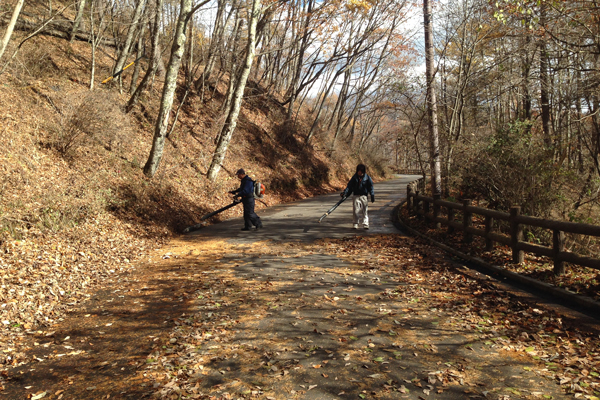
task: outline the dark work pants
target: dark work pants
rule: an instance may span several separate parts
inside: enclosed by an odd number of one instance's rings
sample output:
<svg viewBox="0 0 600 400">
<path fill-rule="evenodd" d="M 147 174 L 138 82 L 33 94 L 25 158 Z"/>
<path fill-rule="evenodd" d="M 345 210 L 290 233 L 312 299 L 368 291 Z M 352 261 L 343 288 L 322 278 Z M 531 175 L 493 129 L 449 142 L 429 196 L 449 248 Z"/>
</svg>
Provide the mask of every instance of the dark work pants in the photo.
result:
<svg viewBox="0 0 600 400">
<path fill-rule="evenodd" d="M 244 228 L 251 228 L 254 224 L 254 226 L 258 226 L 262 224 L 259 216 L 254 212 L 255 206 L 255 200 L 253 197 L 243 198 L 242 201 L 243 206 Z"/>
</svg>

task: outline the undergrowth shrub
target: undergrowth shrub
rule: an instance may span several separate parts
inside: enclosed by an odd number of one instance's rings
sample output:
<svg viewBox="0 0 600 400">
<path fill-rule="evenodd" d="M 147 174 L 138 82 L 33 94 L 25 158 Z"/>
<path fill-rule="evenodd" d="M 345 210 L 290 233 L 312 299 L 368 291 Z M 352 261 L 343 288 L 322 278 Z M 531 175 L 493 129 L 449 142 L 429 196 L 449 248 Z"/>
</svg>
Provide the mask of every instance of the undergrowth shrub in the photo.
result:
<svg viewBox="0 0 600 400">
<path fill-rule="evenodd" d="M 192 201 L 176 187 L 165 180 L 140 180 L 133 177 L 122 182 L 116 189 L 114 194 L 116 198 L 109 207 L 109 211 L 116 215 L 127 215 L 130 219 L 134 214 L 140 224 L 161 226 L 173 231 L 180 231 L 191 223 L 199 215 L 204 213 L 199 204 Z"/>
<path fill-rule="evenodd" d="M 277 140 L 283 145 L 290 149 L 290 151 L 299 151 L 303 148 L 303 143 L 299 139 L 303 133 L 297 124 L 293 119 L 287 119 L 282 123 L 278 124 L 274 129 L 274 135 Z"/>
<path fill-rule="evenodd" d="M 566 171 L 554 162 L 552 150 L 546 148 L 540 137 L 534 134 L 529 121 L 518 121 L 510 125 L 508 129 L 500 131 L 490 137 L 489 142 L 463 166 L 460 190 L 464 198 L 481 199 L 488 203 L 491 208 L 507 211 L 514 205 L 521 205 L 522 213 L 540 217 L 549 217 L 553 211 L 562 209 L 564 200 L 559 189 L 566 177 Z"/>
<path fill-rule="evenodd" d="M 53 147 L 65 156 L 74 156 L 78 148 L 87 144 L 98 144 L 110 151 L 115 150 L 131 132 L 131 124 L 129 118 L 124 112 L 116 95 L 107 91 L 94 91 L 68 96 L 59 107 L 60 114 L 57 122 L 49 128 L 53 133 Z"/>
<path fill-rule="evenodd" d="M 24 44 L 19 50 L 13 61 L 10 65 L 11 74 L 18 79 L 24 80 L 28 78 L 39 79 L 54 76 L 60 69 L 53 60 L 51 54 L 51 48 L 44 44 L 42 38 L 35 38 Z M 7 47 L 6 58 L 12 56 L 19 41 L 15 40 L 12 46 Z"/>
</svg>

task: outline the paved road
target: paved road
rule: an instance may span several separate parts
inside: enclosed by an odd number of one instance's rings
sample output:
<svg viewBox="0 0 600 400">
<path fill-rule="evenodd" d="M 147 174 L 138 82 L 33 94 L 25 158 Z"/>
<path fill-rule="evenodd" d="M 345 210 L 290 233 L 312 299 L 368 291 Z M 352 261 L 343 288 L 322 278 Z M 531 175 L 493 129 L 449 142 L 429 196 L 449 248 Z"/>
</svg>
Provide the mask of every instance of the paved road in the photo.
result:
<svg viewBox="0 0 600 400">
<path fill-rule="evenodd" d="M 482 291 L 474 279 L 472 287 L 459 288 L 456 282 L 465 282 L 464 277 L 446 269 L 447 261 L 442 253 L 422 262 L 418 247 L 408 238 L 397 243 L 397 248 L 385 255 L 369 235 L 399 233 L 391 221 L 392 210 L 406 197 L 406 185 L 419 176 L 403 176 L 375 184 L 376 202 L 369 205 L 370 230 L 352 230 L 352 205 L 348 200 L 320 224 L 317 219 L 339 199 L 339 193 L 272 207 L 260 213 L 265 229 L 257 231 L 241 232 L 242 218 L 237 218 L 213 225 L 186 236 L 188 254 L 194 254 L 192 248 L 212 239 L 225 239 L 225 254 L 203 253 L 209 270 L 204 273 L 213 279 L 210 301 L 200 300 L 198 310 L 214 310 L 204 323 L 225 318 L 238 321 L 223 342 L 207 339 L 202 345 L 201 356 L 209 360 L 199 389 L 217 398 L 225 393 L 255 393 L 268 399 L 329 399 L 362 398 L 448 399 L 483 398 L 504 399 L 562 398 L 562 392 L 544 370 L 545 365 L 523 356 L 525 345 L 513 345 L 520 351 L 509 355 L 499 333 L 476 325 L 478 315 L 471 317 L 470 308 L 462 305 L 460 297 L 470 304 L 480 304 L 482 316 L 495 312 L 495 304 L 486 309 L 485 302 L 508 295 L 496 292 L 492 286 Z M 360 251 L 350 258 L 341 256 L 336 249 L 301 247 L 317 239 L 346 237 L 363 236 L 356 244 Z M 399 260 L 388 265 L 369 266 L 369 262 L 383 256 Z M 213 303 L 229 305 L 214 309 Z M 463 316 L 471 322 L 461 322 Z M 455 285 L 438 284 L 445 281 Z"/>
<path fill-rule="evenodd" d="M 545 310 L 535 322 L 526 302 L 498 290 L 492 283 L 473 279 L 452 267 L 444 255 L 402 235 L 374 236 L 383 233 L 398 233 L 391 221 L 392 210 L 404 198 L 406 184 L 418 177 L 406 176 L 375 184 L 376 202 L 370 205 L 371 230 L 352 230 L 352 205 L 347 201 L 319 225 L 318 218 L 339 199 L 339 193 L 272 207 L 261 212 L 264 230 L 241 232 L 242 218 L 235 218 L 184 236 L 126 275 L 111 281 L 49 332 L 36 333 L 27 358 L 32 361 L 10 371 L 0 397 L 10 399 L 30 398 L 34 394 L 50 399 L 229 399 L 306 400 L 354 399 L 460 400 L 465 398 L 510 399 L 566 398 L 546 360 L 552 355 L 520 333 L 554 330 Z M 509 310 L 530 316 L 505 322 L 502 312 Z M 338 242 L 313 244 L 314 239 L 343 238 L 358 236 Z M 572 339 L 563 335 L 564 344 Z"/>
<path fill-rule="evenodd" d="M 340 199 L 339 193 L 315 197 L 295 202 L 275 206 L 258 211 L 264 226 L 263 230 L 246 232 L 240 231 L 244 221 L 240 218 L 236 218 L 212 225 L 190 234 L 195 236 L 217 238 L 230 238 L 234 241 L 245 242 L 251 242 L 268 239 L 277 240 L 288 240 L 311 241 L 321 238 L 339 238 L 351 235 L 367 235 L 391 233 L 399 233 L 391 221 L 391 214 L 395 206 L 399 204 L 406 196 L 406 185 L 421 176 L 412 175 L 402 175 L 396 179 L 375 183 L 375 203 L 369 203 L 370 230 L 352 230 L 352 202 L 349 198 L 319 224 L 318 219 Z"/>
</svg>

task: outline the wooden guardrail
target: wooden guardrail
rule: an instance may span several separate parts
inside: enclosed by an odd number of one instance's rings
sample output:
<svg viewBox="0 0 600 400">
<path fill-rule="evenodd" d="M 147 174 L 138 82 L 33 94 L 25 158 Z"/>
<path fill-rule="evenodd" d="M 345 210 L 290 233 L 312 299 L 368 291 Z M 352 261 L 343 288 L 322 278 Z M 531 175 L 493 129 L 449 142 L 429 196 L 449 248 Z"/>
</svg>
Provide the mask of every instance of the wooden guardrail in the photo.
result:
<svg viewBox="0 0 600 400">
<path fill-rule="evenodd" d="M 423 171 L 419 169 L 399 169 L 398 172 L 399 174 L 412 175 L 423 175 Z"/>
<path fill-rule="evenodd" d="M 407 209 L 409 213 L 415 214 L 435 223 L 438 229 L 443 225 L 447 226 L 448 234 L 458 230 L 463 231 L 463 241 L 469 243 L 473 241 L 473 234 L 485 238 L 486 251 L 492 250 L 495 242 L 511 247 L 513 263 L 523 263 L 525 251 L 531 253 L 552 258 L 554 262 L 554 274 L 560 275 L 565 273 L 565 262 L 600 270 L 600 260 L 565 251 L 565 233 L 579 234 L 600 237 L 600 226 L 588 224 L 559 221 L 521 215 L 521 208 L 517 206 L 512 207 L 508 213 L 472 206 L 470 200 L 463 200 L 462 204 L 443 200 L 439 194 L 432 197 L 422 196 L 425 180 L 421 179 L 410 183 L 407 187 Z M 523 226 L 531 226 L 550 230 L 554 233 L 552 247 L 538 245 L 523 241 Z M 492 231 L 494 220 L 507 221 L 510 227 L 508 235 Z M 480 215 L 484 217 L 484 229 L 473 228 L 473 215 Z M 462 215 L 462 221 L 456 220 L 456 211 L 460 211 Z M 447 209 L 446 218 L 442 217 L 442 208 Z"/>
</svg>

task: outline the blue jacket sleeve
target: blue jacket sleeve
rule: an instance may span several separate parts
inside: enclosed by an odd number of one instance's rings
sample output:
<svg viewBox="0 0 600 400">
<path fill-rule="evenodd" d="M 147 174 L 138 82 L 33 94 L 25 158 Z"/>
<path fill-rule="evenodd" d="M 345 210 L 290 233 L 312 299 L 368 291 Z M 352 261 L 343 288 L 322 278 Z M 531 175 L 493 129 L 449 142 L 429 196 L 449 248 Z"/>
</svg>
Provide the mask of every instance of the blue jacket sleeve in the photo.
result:
<svg viewBox="0 0 600 400">
<path fill-rule="evenodd" d="M 374 197 L 374 187 L 373 182 L 370 176 L 368 176 L 368 177 L 369 194 Z"/>
<path fill-rule="evenodd" d="M 347 185 L 347 186 L 343 192 L 343 197 L 345 197 L 349 195 L 352 190 L 353 181 L 354 179 L 354 175 L 349 181 Z"/>
</svg>

